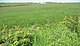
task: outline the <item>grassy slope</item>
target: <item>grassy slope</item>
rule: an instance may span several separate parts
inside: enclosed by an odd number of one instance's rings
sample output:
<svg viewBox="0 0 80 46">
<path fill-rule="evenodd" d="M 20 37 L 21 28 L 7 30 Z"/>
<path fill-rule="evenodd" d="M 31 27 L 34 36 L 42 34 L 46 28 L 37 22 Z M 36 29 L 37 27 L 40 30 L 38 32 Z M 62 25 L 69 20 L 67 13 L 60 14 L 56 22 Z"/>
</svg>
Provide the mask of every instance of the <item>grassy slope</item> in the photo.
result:
<svg viewBox="0 0 80 46">
<path fill-rule="evenodd" d="M 2 38 L 3 39 L 4 39 L 9 36 L 7 36 L 6 35 L 15 34 L 14 36 L 10 35 L 13 36 L 11 37 L 17 36 L 18 31 L 21 31 L 19 32 L 24 31 L 26 33 L 30 33 L 34 34 L 34 42 L 33 46 L 79 46 L 80 44 L 80 38 L 78 38 L 76 33 L 70 32 L 70 30 L 68 29 L 63 25 L 59 23 L 52 23 L 54 22 L 58 22 L 62 20 L 63 20 L 64 16 L 71 15 L 80 15 L 80 4 L 47 4 L 43 5 L 37 4 L 33 4 L 25 6 L 10 7 L 0 7 L 0 25 L 5 24 L 3 25 L 8 25 L 8 27 L 11 26 L 15 25 L 19 25 L 23 26 L 24 24 L 24 26 L 29 25 L 29 26 L 36 23 L 39 24 L 40 24 L 40 29 L 36 29 L 36 30 L 30 28 L 32 27 L 27 27 L 21 28 L 21 30 L 18 29 L 18 27 L 12 28 L 17 31 L 14 32 L 13 34 L 13 30 L 9 29 L 8 30 L 5 26 L 1 31 L 1 32 L 5 32 L 0 35 L 1 36 Z M 10 46 L 12 45 L 14 46 L 14 45 L 10 43 L 9 42 Z M 5 37 L 2 37 L 2 36 L 6 36 Z M 14 41 L 13 43 L 15 43 Z M 44 25 L 46 26 L 43 26 Z"/>
<path fill-rule="evenodd" d="M 26 23 L 32 24 L 35 23 L 45 24 L 48 18 L 48 20 L 53 20 L 54 21 L 58 20 L 58 21 L 63 19 L 64 16 L 69 15 L 80 15 L 80 5 L 79 7 L 80 4 L 47 4 L 43 5 L 37 4 L 33 4 L 31 5 L 26 6 L 12 7 L 0 7 L 0 22 L 1 24 L 4 23 L 2 24 L 13 25 L 17 24 L 22 25 L 26 25 Z"/>
</svg>

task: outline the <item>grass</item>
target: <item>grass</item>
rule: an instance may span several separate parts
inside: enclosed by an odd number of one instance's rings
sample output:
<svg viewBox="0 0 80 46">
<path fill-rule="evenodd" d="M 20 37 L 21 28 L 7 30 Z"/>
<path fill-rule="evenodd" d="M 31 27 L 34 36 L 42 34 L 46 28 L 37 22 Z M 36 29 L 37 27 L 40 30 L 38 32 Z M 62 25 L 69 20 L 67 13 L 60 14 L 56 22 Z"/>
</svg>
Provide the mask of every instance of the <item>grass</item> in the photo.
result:
<svg viewBox="0 0 80 46">
<path fill-rule="evenodd" d="M 46 4 L 25 4 L 25 6 L 16 6 L 14 7 L 15 4 L 0 4 L 0 6 L 4 6 L 2 7 L 0 7 L 0 43 L 1 45 L 4 44 L 4 46 L 79 46 L 80 44 L 80 37 L 76 36 L 79 35 L 75 32 L 71 32 L 71 30 L 64 24 L 63 24 L 65 16 L 69 16 L 74 17 L 75 14 L 75 16 L 78 15 L 79 17 L 80 13 L 80 3 L 50 3 Z M 79 27 L 80 23 L 79 22 L 78 27 L 79 29 L 77 30 L 80 31 L 80 27 Z M 72 22 L 72 18 L 70 18 L 71 20 Z M 18 38 L 19 36 L 20 38 L 20 39 Z M 71 22 L 70 24 L 72 24 Z M 6 7 L 7 6 L 9 7 Z"/>
<path fill-rule="evenodd" d="M 63 19 L 64 16 L 69 15 L 79 15 L 80 13 L 79 14 L 80 10 L 79 12 L 80 8 L 79 3 L 78 5 L 76 4 L 47 4 L 43 5 L 37 4 L 34 4 L 26 6 L 12 7 L 3 7 L 5 8 L 1 7 L 0 8 L 0 16 L 1 20 L 0 18 L 1 23 L 3 23 L 9 25 L 14 25 L 12 24 L 16 25 L 15 24 L 23 25 L 29 22 L 29 24 L 33 23 L 31 24 L 36 23 L 44 24 L 43 23 L 45 24 L 48 18 L 48 20 L 50 20 L 54 21 L 58 20 L 58 21 Z M 67 5 L 69 6 L 66 6 Z M 70 5 L 71 5 L 71 6 L 70 7 Z M 4 13 L 5 13 L 5 14 L 4 15 Z M 59 17 L 56 17 L 57 16 Z"/>
</svg>

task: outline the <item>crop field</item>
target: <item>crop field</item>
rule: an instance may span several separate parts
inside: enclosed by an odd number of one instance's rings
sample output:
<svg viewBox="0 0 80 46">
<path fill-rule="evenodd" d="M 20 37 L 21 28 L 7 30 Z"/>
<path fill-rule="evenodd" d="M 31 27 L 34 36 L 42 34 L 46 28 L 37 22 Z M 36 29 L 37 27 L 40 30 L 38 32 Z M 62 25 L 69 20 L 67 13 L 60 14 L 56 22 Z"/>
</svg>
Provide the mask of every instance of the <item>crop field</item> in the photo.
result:
<svg viewBox="0 0 80 46">
<path fill-rule="evenodd" d="M 9 3 L 1 3 L 0 6 L 0 46 L 80 46 L 80 3 L 48 3 L 44 4 L 30 3 L 11 3 L 13 4 Z"/>
</svg>

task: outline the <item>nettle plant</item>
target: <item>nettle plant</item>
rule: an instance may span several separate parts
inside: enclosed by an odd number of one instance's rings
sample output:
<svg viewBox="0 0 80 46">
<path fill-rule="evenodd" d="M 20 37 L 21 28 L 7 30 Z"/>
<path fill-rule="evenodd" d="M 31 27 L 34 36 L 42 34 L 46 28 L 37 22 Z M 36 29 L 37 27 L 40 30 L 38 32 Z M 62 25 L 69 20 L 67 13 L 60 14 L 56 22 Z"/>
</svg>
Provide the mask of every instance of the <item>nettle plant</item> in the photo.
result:
<svg viewBox="0 0 80 46">
<path fill-rule="evenodd" d="M 6 28 L 8 27 L 4 28 L 0 31 L 0 44 L 4 44 L 6 46 L 32 46 L 33 44 L 33 34 L 24 30 L 22 29 L 24 28 L 17 28 L 17 27 L 12 29 L 8 29 Z"/>
<path fill-rule="evenodd" d="M 78 36 L 80 36 L 79 34 L 80 26 L 79 28 L 80 25 L 79 20 L 80 22 L 79 17 L 78 15 L 74 15 L 72 16 L 65 16 L 64 21 L 64 26 L 65 24 L 67 28 L 71 30 L 71 32 L 73 32 L 77 33 Z"/>
</svg>

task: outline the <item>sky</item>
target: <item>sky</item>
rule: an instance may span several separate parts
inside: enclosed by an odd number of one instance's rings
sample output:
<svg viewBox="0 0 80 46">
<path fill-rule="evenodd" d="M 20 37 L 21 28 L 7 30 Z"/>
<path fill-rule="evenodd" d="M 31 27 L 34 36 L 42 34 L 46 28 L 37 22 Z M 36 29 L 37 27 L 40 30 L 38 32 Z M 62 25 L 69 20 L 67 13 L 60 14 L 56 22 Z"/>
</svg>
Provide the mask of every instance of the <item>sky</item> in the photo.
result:
<svg viewBox="0 0 80 46">
<path fill-rule="evenodd" d="M 0 2 L 80 2 L 80 0 L 0 0 Z"/>
</svg>

